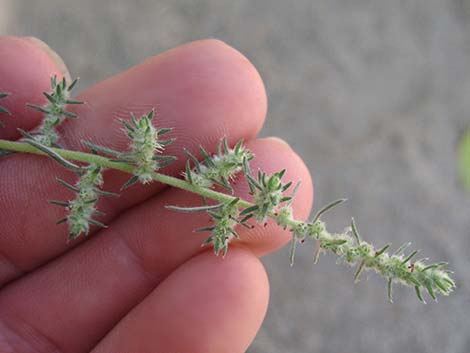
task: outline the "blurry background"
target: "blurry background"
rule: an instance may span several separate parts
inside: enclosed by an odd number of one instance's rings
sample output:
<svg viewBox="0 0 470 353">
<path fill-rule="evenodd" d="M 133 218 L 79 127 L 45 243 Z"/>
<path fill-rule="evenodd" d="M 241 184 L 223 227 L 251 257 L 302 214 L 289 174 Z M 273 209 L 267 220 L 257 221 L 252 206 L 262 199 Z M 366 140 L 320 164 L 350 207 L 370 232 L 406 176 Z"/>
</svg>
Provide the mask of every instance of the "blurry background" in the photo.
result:
<svg viewBox="0 0 470 353">
<path fill-rule="evenodd" d="M 0 34 L 35 35 L 51 45 L 64 59 L 72 74 L 82 77 L 79 90 L 140 62 L 147 57 L 188 41 L 208 37 L 220 38 L 244 53 L 260 71 L 265 83 L 269 99 L 268 119 L 262 134 L 282 136 L 298 151 L 312 171 L 316 187 L 316 206 L 346 196 L 349 202 L 326 217 L 331 229 L 342 230 L 354 215 L 363 236 L 379 246 L 390 240 L 396 245 L 409 240 L 433 260 L 448 260 L 455 271 L 459 287 L 454 297 L 441 299 L 439 304 L 420 305 L 412 290 L 395 287 L 395 305 L 387 302 L 385 281 L 372 274 L 364 276 L 360 284 L 352 285 L 353 269 L 336 266 L 333 256 L 323 256 L 316 267 L 311 262 L 312 248 L 301 247 L 294 269 L 288 266 L 288 249 L 264 258 L 271 282 L 271 301 L 266 320 L 249 353 L 324 352 L 399 352 L 470 353 L 470 235 L 470 194 L 463 191 L 457 176 L 457 143 L 465 127 L 470 124 L 470 0 L 372 0 L 230 1 L 212 0 L 132 1 L 60 0 L 36 1 L 0 0 Z"/>
</svg>

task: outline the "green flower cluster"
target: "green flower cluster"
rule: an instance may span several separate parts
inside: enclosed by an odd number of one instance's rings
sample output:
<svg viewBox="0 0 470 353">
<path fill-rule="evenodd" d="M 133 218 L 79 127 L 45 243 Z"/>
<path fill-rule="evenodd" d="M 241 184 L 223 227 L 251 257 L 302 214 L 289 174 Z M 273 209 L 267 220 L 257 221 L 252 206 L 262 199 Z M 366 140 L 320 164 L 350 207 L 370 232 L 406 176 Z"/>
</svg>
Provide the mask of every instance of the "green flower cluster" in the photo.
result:
<svg viewBox="0 0 470 353">
<path fill-rule="evenodd" d="M 189 207 L 167 206 L 167 208 L 172 210 L 189 213 L 200 212 L 207 212 L 211 217 L 212 221 L 214 224 L 210 226 L 197 229 L 194 232 L 201 232 L 208 231 L 212 234 L 204 241 L 202 245 L 213 244 L 214 252 L 217 256 L 222 252 L 222 256 L 225 256 L 228 250 L 229 242 L 234 238 L 239 238 L 239 234 L 235 231 L 235 227 L 239 224 L 251 229 L 251 227 L 246 224 L 247 217 L 240 219 L 241 214 L 238 203 L 240 199 L 235 197 L 233 200 L 213 205 L 208 205 L 197 207 Z"/>
<path fill-rule="evenodd" d="M 56 129 L 66 118 L 77 118 L 77 115 L 66 110 L 66 105 L 79 104 L 83 104 L 83 102 L 71 99 L 70 98 L 70 92 L 77 83 L 78 79 L 75 79 L 69 86 L 67 83 L 65 78 L 57 82 L 57 77 L 53 76 L 51 79 L 51 93 L 43 92 L 48 102 L 43 107 L 32 104 L 28 104 L 29 107 L 39 111 L 45 115 L 37 131 L 30 134 L 34 136 L 34 139 L 43 145 L 50 147 L 61 147 L 58 145 L 59 135 Z"/>
<path fill-rule="evenodd" d="M 258 222 L 264 222 L 278 209 L 280 204 L 284 202 L 291 202 L 297 188 L 297 186 L 292 196 L 284 196 L 284 192 L 292 185 L 292 181 L 284 185 L 281 180 L 285 172 L 286 169 L 268 176 L 266 172 L 258 171 L 257 180 L 252 177 L 249 167 L 245 160 L 245 173 L 250 190 L 250 193 L 253 197 L 254 205 L 243 210 L 242 215 L 246 214 L 247 215 L 255 216 Z"/>
<path fill-rule="evenodd" d="M 73 200 L 66 202 L 51 200 L 50 202 L 56 205 L 64 207 L 68 210 L 68 215 L 57 222 L 58 224 L 67 222 L 69 227 L 69 232 L 68 239 L 71 240 L 76 238 L 82 234 L 88 235 L 90 229 L 90 225 L 105 227 L 105 225 L 91 217 L 101 214 L 96 208 L 96 204 L 101 195 L 115 197 L 119 195 L 107 192 L 100 189 L 103 183 L 102 168 L 91 164 L 80 173 L 78 181 L 72 185 L 61 179 L 57 179 L 59 183 L 76 193 L 76 196 Z"/>
<path fill-rule="evenodd" d="M 390 245 L 390 243 L 379 249 L 375 249 L 371 244 L 361 240 L 354 222 L 343 233 L 332 234 L 327 231 L 324 223 L 318 218 L 312 222 L 304 222 L 294 221 L 291 216 L 292 210 L 284 207 L 275 217 L 278 224 L 289 228 L 293 234 L 292 250 L 298 242 L 303 243 L 307 238 L 316 240 L 317 246 L 314 262 L 318 261 L 318 255 L 323 251 L 329 251 L 340 257 L 338 261 L 353 265 L 358 265 L 354 277 L 356 282 L 363 270 L 373 270 L 387 279 L 388 297 L 392 302 L 392 284 L 397 283 L 414 287 L 417 296 L 423 303 L 424 301 L 421 291 L 424 288 L 432 298 L 436 301 L 436 294 L 449 295 L 455 287 L 455 282 L 448 276 L 451 272 L 443 269 L 448 263 L 442 262 L 427 265 L 424 261 L 428 259 L 413 260 L 417 254 L 416 250 L 405 256 L 404 251 L 411 243 L 405 244 L 391 254 L 386 252 Z M 290 258 L 293 260 L 293 253 Z"/>
<path fill-rule="evenodd" d="M 140 119 L 136 119 L 131 113 L 131 123 L 123 121 L 127 134 L 131 142 L 130 147 L 131 151 L 120 156 L 120 158 L 135 164 L 134 174 L 141 183 L 146 184 L 152 181 L 152 174 L 157 170 L 173 162 L 176 157 L 160 156 L 156 153 L 162 153 L 166 146 L 172 143 L 175 139 L 160 140 L 161 136 L 171 131 L 171 129 L 164 129 L 158 130 L 153 126 L 152 121 L 154 117 L 154 109 L 149 114 L 143 115 Z"/>
<path fill-rule="evenodd" d="M 168 146 L 176 140 L 172 138 L 162 140 L 160 137 L 170 132 L 170 128 L 157 129 L 153 126 L 152 121 L 155 115 L 154 109 L 147 114 L 137 119 L 132 113 L 130 122 L 122 120 L 126 132 L 129 139 L 129 152 L 119 152 L 106 147 L 100 146 L 88 141 L 83 141 L 83 144 L 91 149 L 95 152 L 100 152 L 115 157 L 111 161 L 127 163 L 134 166 L 133 176 L 123 185 L 123 189 L 130 187 L 139 181 L 145 185 L 153 180 L 153 174 L 158 170 L 173 163 L 176 159 L 176 156 L 161 155 L 167 145 Z"/>
<path fill-rule="evenodd" d="M 233 192 L 230 183 L 235 175 L 243 169 L 244 161 L 253 159 L 253 154 L 243 146 L 243 142 L 241 139 L 232 150 L 228 145 L 227 139 L 225 137 L 218 143 L 217 154 L 211 156 L 201 145 L 200 152 L 204 159 L 201 163 L 192 153 L 185 149 L 187 156 L 194 162 L 194 169 L 191 168 L 189 160 L 187 161 L 186 170 L 183 174 L 186 180 L 192 184 L 204 188 L 209 188 L 216 185 Z"/>
</svg>

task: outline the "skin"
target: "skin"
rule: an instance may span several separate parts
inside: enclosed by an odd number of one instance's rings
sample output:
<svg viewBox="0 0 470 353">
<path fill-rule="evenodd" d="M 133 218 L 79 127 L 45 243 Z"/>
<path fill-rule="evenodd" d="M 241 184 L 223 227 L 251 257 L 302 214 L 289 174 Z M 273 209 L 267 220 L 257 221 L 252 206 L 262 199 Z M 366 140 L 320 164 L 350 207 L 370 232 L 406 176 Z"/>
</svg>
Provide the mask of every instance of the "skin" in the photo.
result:
<svg viewBox="0 0 470 353">
<path fill-rule="evenodd" d="M 259 257 L 279 249 L 290 240 L 290 234 L 270 222 L 265 228 L 261 224 L 251 231 L 240 227 L 241 240 L 232 244 L 226 257 L 215 257 L 212 250 L 199 246 L 208 234 L 194 234 L 191 230 L 208 224 L 209 216 L 202 214 L 181 214 L 166 210 L 163 205 L 199 205 L 200 197 L 156 183 L 144 187 L 139 185 L 126 190 L 117 201 L 103 198 L 98 208 L 107 214 L 99 220 L 110 226 L 107 230 L 92 229 L 90 236 L 67 242 L 67 225 L 55 225 L 55 221 L 64 215 L 64 210 L 47 204 L 48 199 L 66 200 L 73 196 L 54 180 L 59 177 L 72 182 L 75 176 L 51 160 L 37 156 L 17 154 L 0 160 L 0 351 L 5 352 L 244 352 L 253 340 L 265 316 L 269 297 L 269 285 L 266 273 Z M 157 107 L 157 127 L 174 127 L 172 134 L 178 140 L 166 150 L 180 159 L 164 171 L 172 175 L 180 175 L 184 165 L 183 146 L 196 154 L 199 144 L 214 153 L 218 140 L 226 134 L 231 145 L 242 137 L 256 156 L 251 168 L 272 172 L 287 168 L 284 180 L 303 181 L 293 206 L 296 217 L 302 219 L 308 216 L 313 200 L 313 188 L 309 172 L 297 154 L 284 142 L 276 138 L 255 138 L 264 123 L 267 107 L 266 95 L 260 76 L 250 62 L 236 50 L 217 40 L 203 40 L 186 44 L 149 59 L 143 63 L 93 86 L 77 97 L 87 104 L 72 107 L 81 119 L 66 122 L 61 128 L 61 144 L 67 148 L 81 149 L 80 140 L 87 139 L 121 150 L 127 147 L 118 118 L 128 118 L 131 111 L 138 115 Z M 28 38 L 0 37 L 0 90 L 13 94 L 2 103 L 13 115 L 1 118 L 8 126 L 0 131 L 0 138 L 18 139 L 17 127 L 32 131 L 42 117 L 33 110 L 25 108 L 25 103 L 44 104 L 45 100 L 41 93 L 49 90 L 50 75 L 68 75 L 62 61 L 44 43 Z M 108 170 L 105 174 L 105 190 L 116 192 L 130 176 Z M 235 184 L 236 195 L 249 199 L 247 187 L 241 180 Z"/>
</svg>

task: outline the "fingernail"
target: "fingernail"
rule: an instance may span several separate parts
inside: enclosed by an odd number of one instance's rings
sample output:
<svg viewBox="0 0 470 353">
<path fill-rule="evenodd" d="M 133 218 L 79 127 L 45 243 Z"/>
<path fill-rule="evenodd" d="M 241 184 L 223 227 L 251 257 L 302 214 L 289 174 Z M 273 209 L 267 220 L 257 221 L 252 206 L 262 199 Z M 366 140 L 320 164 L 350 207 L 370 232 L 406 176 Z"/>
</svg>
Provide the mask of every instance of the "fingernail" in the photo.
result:
<svg viewBox="0 0 470 353">
<path fill-rule="evenodd" d="M 52 61 L 54 61 L 64 78 L 65 77 L 70 83 L 71 81 L 71 77 L 69 72 L 62 58 L 52 49 L 44 42 L 41 40 L 35 37 L 23 37 L 23 39 L 29 41 L 42 50 L 50 57 Z"/>
</svg>

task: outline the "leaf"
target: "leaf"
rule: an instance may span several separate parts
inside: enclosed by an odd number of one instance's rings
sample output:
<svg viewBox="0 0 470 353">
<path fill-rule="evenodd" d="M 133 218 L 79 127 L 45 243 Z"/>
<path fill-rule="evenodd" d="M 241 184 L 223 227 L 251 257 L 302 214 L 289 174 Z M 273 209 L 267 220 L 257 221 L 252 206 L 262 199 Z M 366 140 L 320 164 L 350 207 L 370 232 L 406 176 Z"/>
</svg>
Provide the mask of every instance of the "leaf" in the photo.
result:
<svg viewBox="0 0 470 353">
<path fill-rule="evenodd" d="M 312 223 L 314 223 L 319 219 L 321 215 L 335 207 L 340 204 L 346 201 L 346 199 L 339 199 L 332 202 L 321 209 L 319 210 L 313 219 Z M 297 185 L 295 190 L 296 192 L 297 190 Z"/>
<path fill-rule="evenodd" d="M 405 264 L 413 258 L 413 257 L 420 251 L 416 250 L 414 251 L 402 261 L 402 264 Z"/>
<path fill-rule="evenodd" d="M 29 144 L 48 155 L 56 161 L 61 164 L 65 167 L 72 170 L 76 172 L 80 172 L 84 169 L 67 160 L 61 156 L 51 149 L 37 141 L 33 140 L 29 138 L 27 138 L 23 141 Z M 28 133 L 20 129 L 18 129 L 24 136 L 28 137 Z"/>
<path fill-rule="evenodd" d="M 363 260 L 359 265 L 355 273 L 354 277 L 354 281 L 356 284 L 359 280 L 360 274 L 361 274 L 364 267 L 365 263 Z"/>
<path fill-rule="evenodd" d="M 251 206 L 247 208 L 246 208 L 240 212 L 240 214 L 241 216 L 247 214 L 254 212 L 254 211 L 258 210 L 259 207 L 256 205 L 252 205 L 254 206 Z"/>
<path fill-rule="evenodd" d="M 1 106 L 0 107 L 0 112 L 6 114 L 10 115 L 11 114 L 10 111 L 5 108 Z"/>
<path fill-rule="evenodd" d="M 108 155 L 116 156 L 120 156 L 122 153 L 106 147 L 98 145 L 90 141 L 82 140 L 82 144 L 87 147 L 91 149 L 92 151 L 101 152 Z"/>
<path fill-rule="evenodd" d="M 291 241 L 291 245 L 289 257 L 290 266 L 292 266 L 294 265 L 295 257 L 295 253 L 297 244 L 297 240 L 294 236 Z"/>
<path fill-rule="evenodd" d="M 356 226 L 354 218 L 352 218 L 351 223 L 351 229 L 355 240 L 357 245 L 360 245 L 361 243 L 361 239 Z"/>
<path fill-rule="evenodd" d="M 470 127 L 464 133 L 459 142 L 458 149 L 458 166 L 460 181 L 465 190 L 470 192 Z"/>
<path fill-rule="evenodd" d="M 91 224 L 101 228 L 109 228 L 106 225 L 100 222 L 93 219 L 88 219 L 88 222 Z"/>
<path fill-rule="evenodd" d="M 383 254 L 391 245 L 392 244 L 388 244 L 386 245 L 375 253 L 374 257 L 376 257 L 376 258 Z"/>
<path fill-rule="evenodd" d="M 182 207 L 170 205 L 165 206 L 165 208 L 175 211 L 184 212 L 186 213 L 203 212 L 217 209 L 223 206 L 223 204 L 219 204 L 215 205 L 211 205 L 196 207 Z"/>
<path fill-rule="evenodd" d="M 137 175 L 135 175 L 129 179 L 121 188 L 121 191 L 126 189 L 138 182 L 139 178 Z"/>
</svg>

